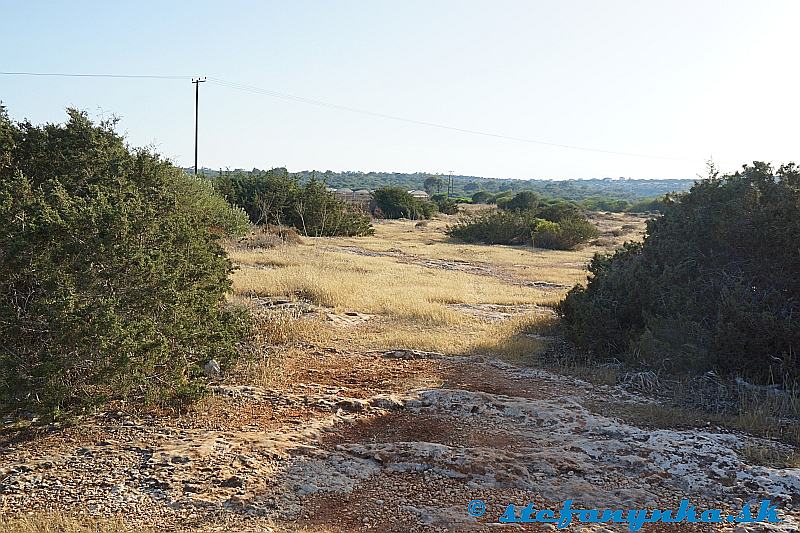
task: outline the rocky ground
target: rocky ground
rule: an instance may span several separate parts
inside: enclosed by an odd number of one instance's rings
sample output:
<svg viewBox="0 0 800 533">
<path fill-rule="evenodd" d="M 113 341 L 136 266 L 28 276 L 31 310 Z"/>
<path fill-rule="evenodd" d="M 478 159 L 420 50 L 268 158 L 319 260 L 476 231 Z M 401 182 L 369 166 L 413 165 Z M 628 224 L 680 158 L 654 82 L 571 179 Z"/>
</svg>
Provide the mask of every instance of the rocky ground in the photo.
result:
<svg viewBox="0 0 800 533">
<path fill-rule="evenodd" d="M 212 394 L 186 413 L 146 415 L 120 406 L 67 427 L 15 431 L 11 420 L 0 430 L 0 518 L 45 513 L 123 518 L 133 532 L 153 528 L 163 531 L 374 531 L 378 532 L 540 530 L 548 527 L 497 523 L 507 503 L 534 504 L 540 509 L 557 509 L 570 498 L 576 507 L 605 509 L 676 508 L 685 497 L 700 509 L 720 508 L 726 513 L 739 510 L 745 502 L 771 498 L 785 522 L 772 527 L 645 525 L 644 531 L 704 530 L 751 531 L 797 531 L 800 526 L 800 469 L 781 469 L 753 464 L 746 447 L 759 439 L 710 426 L 700 429 L 654 429 L 602 415 L 657 402 L 640 391 L 648 389 L 648 375 L 624 375 L 617 385 L 594 385 L 576 378 L 482 356 L 450 356 L 410 350 L 362 351 L 353 340 L 388 319 L 380 315 L 323 307 L 298 298 L 245 293 L 254 306 L 298 319 L 315 317 L 340 332 L 334 342 L 293 347 L 278 374 L 289 377 L 265 389 L 230 374 L 211 384 Z M 315 246 L 437 271 L 452 270 L 504 282 L 519 289 L 531 284 L 556 298 L 569 286 L 537 280 L 535 267 L 522 278 L 515 263 L 504 267 L 463 254 L 442 260 L 397 250 L 380 251 L 324 240 Z M 448 303 L 449 308 L 485 323 L 553 313 L 541 303 L 506 304 Z M 612 244 L 623 227 L 643 223 L 621 215 L 596 221 Z M 414 223 L 379 225 L 378 231 L 401 231 L 402 238 L 434 238 L 433 229 L 419 234 Z M 555 267 L 581 273 L 587 254 L 554 258 Z M 628 531 L 627 526 L 576 526 L 579 531 Z M 486 503 L 483 516 L 471 517 L 467 508 L 474 499 Z M 398 321 L 400 335 L 416 326 Z M 377 235 L 376 246 L 397 235 Z M 308 247 L 311 260 L 318 248 Z"/>
<path fill-rule="evenodd" d="M 74 426 L 31 438 L 20 435 L 7 437 L 0 450 L 0 508 L 5 515 L 45 510 L 77 511 L 99 516 L 124 516 L 133 528 L 155 524 L 163 531 L 203 530 L 208 531 L 487 531 L 537 528 L 497 524 L 506 503 L 534 503 L 540 508 L 558 508 L 566 498 L 589 508 L 673 508 L 683 497 L 700 507 L 734 509 L 749 500 L 773 499 L 786 522 L 775 530 L 797 531 L 800 506 L 800 469 L 777 469 L 747 464 L 739 454 L 743 437 L 710 428 L 705 431 L 647 430 L 593 413 L 586 406 L 599 401 L 652 402 L 620 386 L 594 386 L 581 380 L 481 357 L 448 357 L 410 350 L 358 353 L 316 349 L 304 355 L 303 376 L 280 390 L 228 384 L 214 385 L 214 395 L 193 412 L 180 417 L 137 417 L 121 411 L 105 413 Z M 476 498 L 486 502 L 486 513 L 478 519 L 467 514 L 467 504 Z M 644 530 L 672 530 L 678 526 L 668 525 Z"/>
</svg>

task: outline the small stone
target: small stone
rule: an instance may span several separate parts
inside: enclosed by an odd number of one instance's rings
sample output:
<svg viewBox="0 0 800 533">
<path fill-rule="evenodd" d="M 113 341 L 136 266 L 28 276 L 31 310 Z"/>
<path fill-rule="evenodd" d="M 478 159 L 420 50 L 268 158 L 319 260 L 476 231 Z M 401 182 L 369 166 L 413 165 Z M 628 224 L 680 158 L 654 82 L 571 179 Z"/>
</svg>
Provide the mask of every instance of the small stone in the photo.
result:
<svg viewBox="0 0 800 533">
<path fill-rule="evenodd" d="M 243 482 L 241 478 L 237 476 L 231 476 L 222 482 L 221 485 L 222 487 L 231 488 L 238 488 L 243 486 Z"/>
<path fill-rule="evenodd" d="M 214 379 L 218 377 L 221 373 L 221 366 L 215 359 L 211 359 L 204 365 L 203 370 L 207 377 Z"/>
</svg>

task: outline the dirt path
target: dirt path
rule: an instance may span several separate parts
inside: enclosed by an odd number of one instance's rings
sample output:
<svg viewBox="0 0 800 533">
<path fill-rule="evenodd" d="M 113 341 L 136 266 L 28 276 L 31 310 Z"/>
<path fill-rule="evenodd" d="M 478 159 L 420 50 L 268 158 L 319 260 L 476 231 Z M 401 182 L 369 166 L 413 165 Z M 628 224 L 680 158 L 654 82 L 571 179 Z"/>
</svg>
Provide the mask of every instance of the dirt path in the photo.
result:
<svg viewBox="0 0 800 533">
<path fill-rule="evenodd" d="M 97 516 L 124 514 L 132 524 L 158 525 L 160 530 L 249 531 L 492 531 L 516 528 L 494 524 L 507 503 L 536 503 L 539 508 L 558 508 L 566 498 L 589 507 L 610 508 L 674 507 L 685 496 L 698 506 L 739 505 L 744 501 L 768 496 L 779 503 L 786 531 L 796 530 L 800 499 L 800 472 L 747 465 L 735 451 L 743 444 L 738 436 L 714 431 L 646 430 L 592 413 L 583 405 L 598 401 L 637 402 L 650 401 L 617 387 L 596 387 L 576 379 L 479 357 L 449 357 L 420 352 L 355 353 L 317 349 L 306 352 L 290 385 L 280 391 L 236 385 L 216 385 L 213 396 L 191 414 L 178 418 L 140 418 L 112 412 L 32 440 L 11 439 L 0 446 L 0 509 L 6 514 L 48 509 L 74 512 L 76 505 Z M 479 519 L 468 516 L 467 503 L 474 499 L 486 501 L 487 513 Z"/>
</svg>

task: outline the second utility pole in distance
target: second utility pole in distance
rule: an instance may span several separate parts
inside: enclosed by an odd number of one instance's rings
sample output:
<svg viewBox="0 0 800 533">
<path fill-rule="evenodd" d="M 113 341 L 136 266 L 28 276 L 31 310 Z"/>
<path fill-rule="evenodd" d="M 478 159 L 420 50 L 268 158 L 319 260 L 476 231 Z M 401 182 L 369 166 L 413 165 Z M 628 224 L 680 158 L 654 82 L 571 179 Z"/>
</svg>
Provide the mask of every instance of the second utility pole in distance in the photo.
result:
<svg viewBox="0 0 800 533">
<path fill-rule="evenodd" d="M 195 119 L 195 138 L 194 161 L 194 174 L 197 175 L 198 173 L 198 122 L 199 100 L 199 83 L 206 82 L 206 77 L 192 78 L 192 83 L 196 85 Z"/>
</svg>

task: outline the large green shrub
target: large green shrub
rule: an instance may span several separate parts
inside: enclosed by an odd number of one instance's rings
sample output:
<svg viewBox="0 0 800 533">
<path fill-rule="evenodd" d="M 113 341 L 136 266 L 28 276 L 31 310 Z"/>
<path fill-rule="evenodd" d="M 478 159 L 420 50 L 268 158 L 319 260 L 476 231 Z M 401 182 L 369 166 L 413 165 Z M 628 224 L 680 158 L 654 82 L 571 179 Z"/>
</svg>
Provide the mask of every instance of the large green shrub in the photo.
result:
<svg viewBox="0 0 800 533">
<path fill-rule="evenodd" d="M 545 219 L 539 220 L 532 233 L 532 242 L 535 247 L 564 250 L 571 250 L 576 248 L 581 244 L 597 237 L 600 233 L 595 226 L 585 218 L 574 216 L 561 219 L 558 223 Z"/>
<path fill-rule="evenodd" d="M 638 213 L 651 212 L 657 212 L 662 213 L 665 209 L 665 197 L 657 197 L 655 198 L 647 198 L 633 202 L 627 209 L 628 212 Z"/>
<path fill-rule="evenodd" d="M 488 244 L 502 244 L 509 245 L 524 244 L 530 241 L 531 235 L 535 229 L 537 220 L 534 216 L 524 213 L 500 210 L 491 210 L 472 217 L 467 217 L 448 229 L 448 235 L 467 242 L 474 242 Z"/>
<path fill-rule="evenodd" d="M 472 195 L 471 199 L 472 203 L 479 204 L 488 204 L 494 202 L 494 195 L 489 192 L 485 191 L 477 191 Z"/>
<path fill-rule="evenodd" d="M 401 187 L 384 187 L 374 191 L 373 195 L 378 208 L 383 216 L 390 219 L 407 218 L 414 220 L 431 218 L 437 211 L 436 205 L 428 201 L 422 201 L 414 197 Z"/>
<path fill-rule="evenodd" d="M 46 412 L 100 402 L 112 398 L 182 399 L 198 390 L 197 378 L 205 362 L 212 357 L 223 363 L 235 355 L 235 346 L 247 328 L 246 316 L 225 306 L 232 265 L 217 240 L 221 233 L 235 232 L 247 225 L 244 218 L 202 184 L 153 154 L 142 150 L 130 151 L 108 121 L 94 125 L 85 115 L 71 109 L 66 125 L 13 123 L 0 111 L 0 356 L 0 402 L 8 408 L 21 406 Z"/>
<path fill-rule="evenodd" d="M 327 236 L 359 236 L 370 235 L 374 233 L 369 215 L 353 206 L 337 199 L 325 187 L 322 183 L 315 180 L 311 180 L 297 190 L 286 215 L 286 223 L 300 230 L 304 235 L 316 237 Z"/>
<path fill-rule="evenodd" d="M 499 208 L 507 210 L 529 210 L 536 209 L 540 203 L 540 197 L 536 193 L 529 191 L 522 191 L 511 197 L 501 197 L 497 199 L 497 204 Z"/>
<path fill-rule="evenodd" d="M 221 176 L 216 181 L 216 188 L 232 204 L 241 206 L 253 223 L 292 226 L 307 236 L 358 236 L 369 235 L 374 232 L 369 215 L 356 207 L 338 199 L 319 181 L 312 179 L 303 185 L 282 168 L 270 171 L 246 174 L 242 173 Z"/>
<path fill-rule="evenodd" d="M 567 212 L 558 209 L 559 204 L 555 204 L 555 210 L 553 205 L 545 205 L 537 209 L 505 210 L 500 209 L 488 211 L 464 219 L 448 229 L 448 235 L 469 242 L 479 242 L 487 244 L 503 244 L 507 245 L 530 244 L 536 247 L 553 249 L 570 250 L 597 236 L 599 231 L 584 217 L 573 214 L 562 218 L 560 215 Z M 546 217 L 556 218 L 555 222 Z"/>
<path fill-rule="evenodd" d="M 438 212 L 445 214 L 453 215 L 459 212 L 457 199 L 450 198 L 443 194 L 436 194 L 431 197 L 431 201 L 436 205 Z"/>
<path fill-rule="evenodd" d="M 666 198 L 663 216 L 649 222 L 644 244 L 630 244 L 610 255 L 598 255 L 591 261 L 589 285 L 572 288 L 560 307 L 568 337 L 600 357 L 615 356 L 633 363 L 674 370 L 706 371 L 711 369 L 767 382 L 792 382 L 800 378 L 798 355 L 800 348 L 800 222 L 800 172 L 793 163 L 776 169 L 765 163 L 755 163 L 732 175 L 720 176 L 713 172 L 709 178 L 696 184 L 689 193 Z"/>
</svg>

